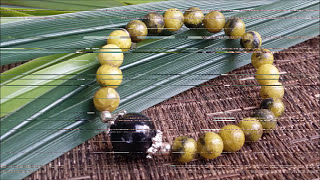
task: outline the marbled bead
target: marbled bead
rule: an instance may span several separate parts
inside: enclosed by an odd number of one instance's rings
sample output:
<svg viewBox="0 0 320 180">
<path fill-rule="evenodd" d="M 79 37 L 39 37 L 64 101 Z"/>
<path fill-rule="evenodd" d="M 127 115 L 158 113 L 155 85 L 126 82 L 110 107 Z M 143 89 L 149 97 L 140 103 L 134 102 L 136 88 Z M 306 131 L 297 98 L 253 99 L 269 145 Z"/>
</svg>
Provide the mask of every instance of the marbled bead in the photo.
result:
<svg viewBox="0 0 320 180">
<path fill-rule="evenodd" d="M 251 141 L 255 142 L 259 140 L 261 137 L 263 133 L 263 128 L 261 124 L 256 118 L 252 118 L 248 117 L 241 120 L 238 124 L 238 125 L 243 131 L 245 135 L 245 139 Z"/>
<path fill-rule="evenodd" d="M 204 15 L 202 11 L 197 7 L 192 7 L 188 9 L 187 9 L 184 14 L 184 23 L 186 27 L 191 28 L 199 28 L 202 24 L 203 18 L 204 20 Z"/>
<path fill-rule="evenodd" d="M 274 58 L 273 54 L 270 50 L 266 49 L 258 49 L 253 52 L 255 53 L 252 53 L 251 58 L 251 62 L 255 69 L 258 69 L 261 65 L 268 64 L 272 64 L 274 62 Z"/>
<path fill-rule="evenodd" d="M 162 15 L 156 12 L 150 12 L 145 16 L 143 21 L 146 25 L 148 29 L 148 33 L 152 35 L 154 35 L 158 34 L 162 32 L 164 28 L 164 19 Z"/>
<path fill-rule="evenodd" d="M 242 19 L 236 18 L 230 18 L 225 24 L 224 31 L 227 36 L 230 36 L 230 38 L 235 39 L 241 38 L 245 32 L 246 28 L 245 24 Z"/>
<path fill-rule="evenodd" d="M 134 43 L 140 42 L 145 39 L 145 38 L 148 34 L 148 30 L 147 27 L 144 22 L 143 22 L 139 20 L 131 20 L 126 26 L 126 30 L 129 32 L 132 42 L 136 42 Z"/>
<path fill-rule="evenodd" d="M 186 136 L 180 136 L 174 139 L 172 146 L 172 155 L 175 161 L 182 163 L 190 162 L 190 161 L 194 159 L 197 153 L 197 142 L 192 138 L 190 138 Z"/>
<path fill-rule="evenodd" d="M 224 147 L 224 151 L 231 152 L 235 152 L 241 149 L 244 144 L 245 140 L 245 136 L 243 130 L 242 132 L 241 128 L 235 125 L 226 125 L 220 130 L 219 134 L 223 141 Z"/>
<path fill-rule="evenodd" d="M 270 130 L 275 129 L 277 124 L 277 121 L 275 117 L 273 112 L 272 112 L 268 109 L 258 109 L 253 115 L 261 124 L 264 130 L 264 132 L 270 132 Z"/>
<path fill-rule="evenodd" d="M 261 36 L 258 32 L 254 31 L 248 31 L 250 32 L 246 32 L 242 37 L 240 41 L 240 44 L 242 48 L 245 48 L 245 50 L 252 50 L 258 48 L 260 48 L 262 44 L 262 41 Z"/>
<path fill-rule="evenodd" d="M 110 33 L 108 37 L 107 42 L 108 44 L 112 44 L 116 45 L 121 48 L 122 51 L 124 52 L 129 50 L 131 46 L 132 42 L 129 34 L 126 30 L 122 29 L 124 30 L 116 30 Z"/>
<path fill-rule="evenodd" d="M 268 109 L 274 113 L 275 117 L 280 117 L 283 113 L 285 109 L 285 106 L 281 99 L 275 99 L 275 100 L 272 98 L 268 98 L 263 100 L 260 106 L 261 109 Z"/>
<path fill-rule="evenodd" d="M 199 137 L 199 139 L 197 142 L 197 146 L 198 152 L 200 155 L 202 157 L 206 159 L 213 159 L 217 157 L 222 153 L 224 145 L 223 146 L 223 142 L 220 136 L 217 134 L 213 132 L 207 132 L 205 133 Z"/>
</svg>

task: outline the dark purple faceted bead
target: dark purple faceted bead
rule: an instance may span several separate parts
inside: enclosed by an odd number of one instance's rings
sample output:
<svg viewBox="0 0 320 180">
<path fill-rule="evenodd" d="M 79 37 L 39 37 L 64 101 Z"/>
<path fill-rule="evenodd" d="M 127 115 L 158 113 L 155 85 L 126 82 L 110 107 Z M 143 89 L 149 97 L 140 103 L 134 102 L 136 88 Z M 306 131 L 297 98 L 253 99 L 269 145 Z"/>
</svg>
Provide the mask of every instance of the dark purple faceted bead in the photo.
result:
<svg viewBox="0 0 320 180">
<path fill-rule="evenodd" d="M 150 148 L 152 144 L 152 138 L 156 136 L 156 132 L 155 127 L 152 121 L 146 116 L 142 114 L 138 113 L 128 113 L 123 116 L 117 119 L 114 124 L 110 128 L 110 135 L 114 152 L 136 152 L 145 154 L 148 148 Z"/>
</svg>

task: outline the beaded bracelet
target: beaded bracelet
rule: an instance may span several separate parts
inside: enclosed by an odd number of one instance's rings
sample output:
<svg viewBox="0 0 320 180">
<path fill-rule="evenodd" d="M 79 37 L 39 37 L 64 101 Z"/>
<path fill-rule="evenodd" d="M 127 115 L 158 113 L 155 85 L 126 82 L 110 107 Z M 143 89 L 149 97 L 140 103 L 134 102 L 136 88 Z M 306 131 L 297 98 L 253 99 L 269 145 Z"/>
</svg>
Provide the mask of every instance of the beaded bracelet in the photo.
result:
<svg viewBox="0 0 320 180">
<path fill-rule="evenodd" d="M 261 48 L 262 41 L 259 33 L 254 31 L 246 32 L 245 23 L 239 18 L 231 18 L 226 22 L 223 14 L 218 11 L 212 11 L 204 16 L 203 12 L 198 7 L 193 7 L 186 10 L 184 14 L 177 9 L 173 8 L 166 11 L 163 16 L 155 12 L 150 12 L 145 16 L 143 21 L 137 20 L 133 20 L 128 23 L 125 29 L 111 32 L 107 41 L 107 45 L 103 46 L 98 54 L 98 58 L 101 65 L 96 74 L 97 82 L 102 86 L 95 94 L 93 98 L 95 108 L 100 112 L 100 118 L 102 122 L 107 123 L 114 152 L 133 152 L 145 154 L 148 159 L 157 154 L 172 154 L 175 160 L 182 163 L 188 162 L 194 159 L 198 153 L 204 159 L 213 159 L 219 156 L 223 151 L 230 152 L 235 152 L 241 149 L 244 144 L 245 139 L 254 142 L 259 140 L 264 132 L 267 133 L 276 127 L 277 122 L 276 118 L 282 115 L 285 107 L 282 101 L 284 94 L 284 89 L 282 85 L 279 81 L 279 70 L 273 65 L 274 57 L 270 50 Z M 127 51 L 132 47 L 132 42 L 136 43 L 142 41 L 149 34 L 158 34 L 162 32 L 164 28 L 170 31 L 176 31 L 180 29 L 184 23 L 187 28 L 199 28 L 203 25 L 210 33 L 216 33 L 224 29 L 225 34 L 232 39 L 240 39 L 240 43 L 243 49 L 247 50 L 252 52 L 251 61 L 253 67 L 257 70 L 255 78 L 261 86 L 260 92 L 260 96 L 264 99 L 260 105 L 260 109 L 255 112 L 252 117 L 243 118 L 237 125 L 227 125 L 222 128 L 218 134 L 211 132 L 206 132 L 199 137 L 198 141 L 186 136 L 181 136 L 176 138 L 171 145 L 162 141 L 162 132 L 155 129 L 154 123 L 145 115 L 138 113 L 128 113 L 125 111 L 121 111 L 115 114 L 111 114 L 118 106 L 120 102 L 119 94 L 114 90 L 122 83 L 122 72 L 118 67 L 122 64 L 124 57 L 123 52 Z"/>
</svg>

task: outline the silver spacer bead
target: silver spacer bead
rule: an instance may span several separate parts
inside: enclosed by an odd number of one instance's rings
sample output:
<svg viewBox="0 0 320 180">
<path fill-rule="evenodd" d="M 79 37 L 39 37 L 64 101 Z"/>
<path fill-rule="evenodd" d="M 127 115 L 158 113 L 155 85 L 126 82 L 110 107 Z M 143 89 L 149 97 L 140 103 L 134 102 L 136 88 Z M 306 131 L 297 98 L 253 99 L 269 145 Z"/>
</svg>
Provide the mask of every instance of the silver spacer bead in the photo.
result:
<svg viewBox="0 0 320 180">
<path fill-rule="evenodd" d="M 162 145 L 162 135 L 163 133 L 159 130 L 157 130 L 156 135 L 156 136 L 152 138 L 152 143 L 151 147 L 147 150 L 148 156 L 147 154 L 146 158 L 151 159 L 153 154 L 157 153 Z"/>
<path fill-rule="evenodd" d="M 160 153 L 162 155 L 169 155 L 171 151 L 171 145 L 169 143 L 165 142 L 162 141 L 162 135 L 163 133 L 159 130 L 158 129 L 156 135 L 153 139 L 152 137 L 152 142 L 153 142 L 151 147 L 147 150 L 148 155 L 146 157 L 147 159 L 151 159 L 153 155 L 157 155 L 155 154 Z"/>
<path fill-rule="evenodd" d="M 163 155 L 169 155 L 171 152 L 171 145 L 172 144 L 166 142 L 162 143 L 162 145 L 160 149 L 160 153 Z"/>
<path fill-rule="evenodd" d="M 107 128 L 106 132 L 109 133 L 110 129 L 110 127 L 113 123 L 114 125 L 115 120 L 119 118 L 120 117 L 124 116 L 127 112 L 124 110 L 120 111 L 118 113 L 112 114 L 108 111 L 104 111 L 100 112 L 100 118 L 101 122 L 105 123 L 107 124 Z"/>
<path fill-rule="evenodd" d="M 114 121 L 112 114 L 108 111 L 104 111 L 100 112 L 100 118 L 101 122 L 105 123 L 109 123 L 110 121 Z"/>
</svg>

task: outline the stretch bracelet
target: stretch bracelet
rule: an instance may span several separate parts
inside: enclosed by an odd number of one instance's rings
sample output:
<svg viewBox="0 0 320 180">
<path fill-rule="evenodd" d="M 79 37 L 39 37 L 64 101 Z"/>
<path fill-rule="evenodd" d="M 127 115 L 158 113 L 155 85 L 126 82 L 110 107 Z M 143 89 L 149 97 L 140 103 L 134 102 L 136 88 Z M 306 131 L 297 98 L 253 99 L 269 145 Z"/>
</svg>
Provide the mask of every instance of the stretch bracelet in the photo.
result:
<svg viewBox="0 0 320 180">
<path fill-rule="evenodd" d="M 262 137 L 263 133 L 268 133 L 276 128 L 277 122 L 276 118 L 280 117 L 284 111 L 285 107 L 282 101 L 284 94 L 284 88 L 279 81 L 280 75 L 279 71 L 273 64 L 274 59 L 273 54 L 270 50 L 261 48 L 262 42 L 260 34 L 254 31 L 246 32 L 246 27 L 244 22 L 239 18 L 230 18 L 226 21 L 224 15 L 218 11 L 212 11 L 204 16 L 203 12 L 197 7 L 193 7 L 186 10 L 184 14 L 179 10 L 174 8 L 166 10 L 163 16 L 156 12 L 150 12 L 142 20 L 133 20 L 128 23 L 125 29 L 112 31 L 108 37 L 107 44 L 101 48 L 98 54 L 98 58 L 101 65 L 97 71 L 96 78 L 101 87 L 95 94 L 93 98 L 94 105 L 97 111 L 99 111 L 101 121 L 107 124 L 107 129 L 110 136 L 114 152 L 125 152 L 140 153 L 149 159 L 158 154 L 165 155 L 172 155 L 177 162 L 183 163 L 190 162 L 198 156 L 207 159 L 213 159 L 219 156 L 223 151 L 228 152 L 235 152 L 241 149 L 245 141 L 256 142 Z M 131 48 L 132 44 L 143 41 L 147 35 L 155 35 L 160 33 L 165 29 L 172 31 L 177 31 L 184 25 L 189 28 L 199 28 L 203 27 L 212 33 L 217 33 L 224 29 L 225 35 L 232 39 L 240 39 L 240 46 L 247 52 L 252 52 L 251 62 L 256 71 L 255 78 L 261 87 L 260 91 L 260 95 L 263 99 L 259 109 L 252 114 L 252 117 L 245 117 L 237 124 L 227 125 L 220 129 L 219 133 L 207 132 L 201 134 L 197 141 L 187 136 L 180 136 L 174 139 L 172 144 L 162 141 L 162 132 L 156 129 L 152 120 L 148 117 L 140 113 L 128 113 L 124 110 L 117 113 L 111 114 L 118 108 L 120 101 L 120 97 L 115 89 L 122 83 L 122 72 L 119 68 L 123 62 L 124 56 L 123 52 L 127 51 Z"/>
</svg>

